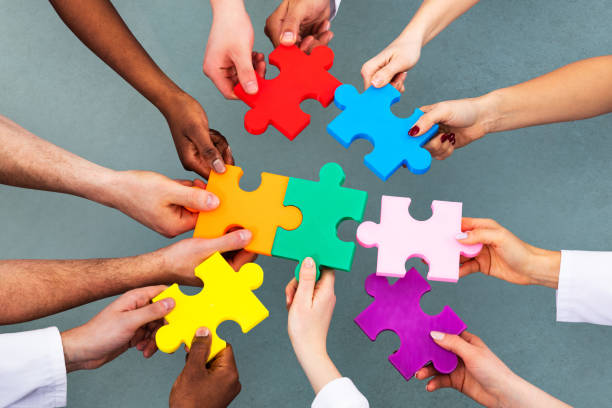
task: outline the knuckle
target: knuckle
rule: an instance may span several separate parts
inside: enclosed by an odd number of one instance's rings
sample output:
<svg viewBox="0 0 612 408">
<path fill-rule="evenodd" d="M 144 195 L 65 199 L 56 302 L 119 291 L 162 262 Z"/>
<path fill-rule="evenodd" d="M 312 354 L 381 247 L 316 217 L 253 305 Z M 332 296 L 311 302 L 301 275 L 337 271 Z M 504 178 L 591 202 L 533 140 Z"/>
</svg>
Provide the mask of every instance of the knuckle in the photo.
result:
<svg viewBox="0 0 612 408">
<path fill-rule="evenodd" d="M 211 160 L 217 157 L 218 152 L 217 151 L 213 146 L 209 145 L 205 146 L 201 153 L 204 158 Z"/>
</svg>

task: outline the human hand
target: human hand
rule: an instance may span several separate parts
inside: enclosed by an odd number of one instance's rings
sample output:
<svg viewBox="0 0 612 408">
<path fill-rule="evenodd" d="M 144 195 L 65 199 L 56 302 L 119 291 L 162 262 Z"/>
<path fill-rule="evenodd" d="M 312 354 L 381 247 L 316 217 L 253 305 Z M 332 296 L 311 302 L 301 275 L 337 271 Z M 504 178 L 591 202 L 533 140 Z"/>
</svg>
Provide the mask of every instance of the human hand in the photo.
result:
<svg viewBox="0 0 612 408">
<path fill-rule="evenodd" d="M 401 92 L 404 92 L 405 88 L 404 82 L 408 71 L 417 63 L 420 57 L 422 45 L 422 37 L 407 33 L 401 35 L 396 39 L 377 55 L 366 62 L 362 67 L 361 72 L 364 82 L 364 90 L 372 85 L 379 89 L 389 83 Z"/>
<path fill-rule="evenodd" d="M 207 179 L 211 169 L 222 174 L 225 170 L 225 164 L 234 165 L 232 153 L 226 138 L 219 132 L 210 128 L 207 116 L 201 105 L 194 98 L 182 92 L 172 103 L 168 103 L 163 113 L 166 119 L 174 141 L 176 149 L 184 169 L 194 172 Z"/>
<path fill-rule="evenodd" d="M 462 233 L 457 236 L 459 243 L 468 244 L 483 243 L 483 248 L 475 258 L 470 259 L 463 257 L 459 273 L 460 278 L 478 271 L 512 283 L 521 285 L 536 284 L 553 288 L 557 288 L 560 268 L 560 252 L 541 249 L 525 243 L 495 221 L 490 219 L 462 218 Z"/>
<path fill-rule="evenodd" d="M 315 47 L 321 45 L 327 45 L 333 37 L 333 33 L 330 29 L 330 19 L 331 13 L 329 0 L 283 0 L 277 8 L 267 19 L 264 31 L 276 48 L 279 44 L 288 45 L 297 44 L 302 50 L 308 53 Z"/>
<path fill-rule="evenodd" d="M 241 386 L 232 348 L 229 344 L 207 364 L 212 339 L 208 328 L 203 327 L 197 330 L 193 339 L 190 351 L 186 358 L 186 365 L 172 387 L 169 404 L 170 408 L 197 408 L 201 407 L 214 408 L 225 408 L 240 392 Z"/>
<path fill-rule="evenodd" d="M 209 35 L 203 63 L 203 73 L 209 77 L 222 94 L 229 99 L 238 99 L 233 89 L 237 83 L 241 84 L 246 93 L 251 94 L 257 93 L 258 87 L 256 72 L 260 77 L 264 77 L 266 65 L 264 55 L 253 51 L 254 34 L 250 19 L 241 0 L 211 0 L 213 11 L 213 21 Z"/>
<path fill-rule="evenodd" d="M 135 346 L 142 352 L 144 357 L 148 358 L 154 354 L 157 349 L 154 337 L 155 332 L 163 323 L 163 317 L 169 313 L 175 306 L 174 300 L 170 298 L 151 304 L 150 300 L 167 288 L 163 286 L 151 286 L 137 289 L 127 292 L 114 301 L 88 322 L 83 325 L 61 333 L 67 372 L 82 369 L 95 369 L 114 359 L 131 347 Z"/>
<path fill-rule="evenodd" d="M 176 282 L 183 285 L 202 286 L 202 281 L 194 275 L 194 269 L 205 260 L 216 252 L 221 252 L 235 270 L 239 270 L 244 264 L 254 261 L 257 255 L 242 249 L 250 242 L 252 235 L 250 231 L 243 229 L 230 232 L 218 238 L 213 239 L 191 238 L 183 240 L 157 251 L 157 253 L 161 258 L 161 268 L 169 279 L 169 283 Z M 228 257 L 227 252 L 232 256 Z"/>
</svg>

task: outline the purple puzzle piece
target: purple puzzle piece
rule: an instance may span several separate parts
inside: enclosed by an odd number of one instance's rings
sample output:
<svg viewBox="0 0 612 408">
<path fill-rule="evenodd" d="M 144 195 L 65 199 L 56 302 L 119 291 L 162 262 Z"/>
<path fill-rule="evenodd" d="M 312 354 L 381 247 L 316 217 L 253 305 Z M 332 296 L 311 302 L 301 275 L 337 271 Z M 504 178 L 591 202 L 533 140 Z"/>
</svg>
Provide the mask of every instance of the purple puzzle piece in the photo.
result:
<svg viewBox="0 0 612 408">
<path fill-rule="evenodd" d="M 451 373 L 457 366 L 457 356 L 451 352 L 445 350 L 436 344 L 430 337 L 430 331 L 439 331 L 452 334 L 460 334 L 468 327 L 453 311 L 449 306 L 445 306 L 440 314 L 431 316 L 422 311 L 419 304 L 421 296 L 430 291 L 431 287 L 415 268 L 411 268 L 404 277 L 399 279 L 395 284 L 390 285 L 387 278 L 373 274 L 367 277 L 365 284 L 366 292 L 371 296 L 375 297 L 375 301 L 354 319 L 357 324 L 373 342 L 379 333 L 385 330 L 391 330 L 399 336 L 401 343 L 399 350 L 389 356 L 389 360 L 402 375 L 408 380 L 413 377 L 416 371 L 431 361 L 436 370 L 442 373 Z"/>
</svg>

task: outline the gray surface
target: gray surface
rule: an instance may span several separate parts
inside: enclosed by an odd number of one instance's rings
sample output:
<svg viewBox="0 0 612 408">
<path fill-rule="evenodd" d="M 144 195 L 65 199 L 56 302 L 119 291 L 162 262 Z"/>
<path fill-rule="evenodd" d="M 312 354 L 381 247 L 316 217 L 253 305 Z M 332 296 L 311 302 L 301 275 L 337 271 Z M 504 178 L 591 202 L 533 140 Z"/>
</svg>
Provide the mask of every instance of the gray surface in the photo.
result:
<svg viewBox="0 0 612 408">
<path fill-rule="evenodd" d="M 378 219 L 381 193 L 414 197 L 413 216 L 428 219 L 431 199 L 463 201 L 465 215 L 495 218 L 531 244 L 553 249 L 610 250 L 611 196 L 610 163 L 612 116 L 494 135 L 457 153 L 450 160 L 434 163 L 430 172 L 418 177 L 402 170 L 383 184 L 362 163 L 362 155 L 371 149 L 363 140 L 346 151 L 325 132 L 325 125 L 338 113 L 334 107 L 324 110 L 316 102 L 306 101 L 304 110 L 313 114 L 311 126 L 292 143 L 273 130 L 259 136 L 247 135 L 242 126 L 245 104 L 225 101 L 201 71 L 201 61 L 211 17 L 206 1 L 117 1 L 118 8 L 147 50 L 169 75 L 204 105 L 212 125 L 230 137 L 232 148 L 247 174 L 245 185 L 256 186 L 260 170 L 313 179 L 324 162 L 338 161 L 347 171 L 348 185 L 370 191 L 366 219 Z M 46 2 L 2 0 L 0 4 L 0 112 L 44 138 L 100 164 L 117 169 L 149 169 L 174 177 L 190 177 L 181 168 L 162 115 L 87 49 L 65 27 Z M 425 48 L 419 65 L 409 73 L 406 94 L 393 110 L 402 117 L 415 107 L 440 100 L 473 96 L 534 77 L 577 59 L 609 53 L 612 45 L 609 26 L 612 14 L 609 1 L 496 1 L 482 2 Z M 612 384 L 612 328 L 555 323 L 554 291 L 542 288 L 516 286 L 474 275 L 455 285 L 432 282 L 433 292 L 422 299 L 425 311 L 436 314 L 444 304 L 449 304 L 515 372 L 564 400 L 580 406 L 608 406 Z M 0 187 L 1 258 L 64 258 L 111 257 L 137 254 L 166 245 L 170 242 L 115 211 L 81 199 L 55 194 Z M 358 249 L 352 274 L 338 274 L 337 305 L 328 341 L 330 354 L 343 374 L 352 377 L 374 406 L 472 406 L 474 402 L 452 390 L 426 394 L 423 382 L 404 380 L 385 359 L 400 345 L 394 333 L 384 333 L 372 344 L 351 320 L 371 301 L 363 290 L 363 279 L 375 269 L 376 250 Z M 272 315 L 245 337 L 234 323 L 223 324 L 220 331 L 235 347 L 243 388 L 233 407 L 307 406 L 314 396 L 291 350 L 286 330 L 283 288 L 294 268 L 291 262 L 261 257 L 267 280 L 257 293 Z M 159 354 L 147 362 L 134 350 L 95 372 L 79 372 L 69 375 L 69 407 L 165 407 L 169 390 L 184 361 L 182 351 L 171 356 Z M 361 85 L 360 66 L 399 33 L 419 2 L 347 0 L 333 25 L 336 60 L 332 72 L 343 82 Z M 0 329 L 5 332 L 57 325 L 63 330 L 85 322 L 109 301 L 105 300 L 35 322 Z M 248 7 L 256 32 L 255 48 L 269 54 L 271 46 L 261 30 L 276 1 L 250 1 Z M 357 225 L 348 223 L 340 228 L 342 237 L 350 239 Z"/>
</svg>

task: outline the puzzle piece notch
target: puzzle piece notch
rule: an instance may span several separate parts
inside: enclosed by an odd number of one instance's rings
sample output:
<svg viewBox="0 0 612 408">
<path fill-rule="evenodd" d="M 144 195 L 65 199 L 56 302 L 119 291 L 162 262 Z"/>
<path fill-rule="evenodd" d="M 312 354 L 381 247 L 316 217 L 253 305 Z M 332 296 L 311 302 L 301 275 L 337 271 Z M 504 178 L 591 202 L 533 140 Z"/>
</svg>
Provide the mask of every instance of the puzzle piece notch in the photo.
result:
<svg viewBox="0 0 612 408">
<path fill-rule="evenodd" d="M 308 56 L 295 45 L 289 46 L 279 45 L 269 56 L 269 62 L 279 68 L 280 72 L 277 77 L 267 80 L 258 76 L 258 92 L 254 94 L 247 94 L 239 83 L 234 89 L 237 96 L 252 108 L 245 115 L 245 129 L 252 134 L 262 134 L 270 123 L 291 141 L 310 124 L 310 116 L 301 110 L 300 103 L 307 99 L 316 99 L 323 107 L 327 107 L 334 98 L 334 90 L 342 84 L 332 75 L 328 71 L 333 64 L 334 55 L 332 50 L 326 46 L 317 46 Z"/>
<path fill-rule="evenodd" d="M 425 260 L 429 266 L 428 279 L 438 281 L 457 282 L 459 278 L 460 254 L 470 258 L 476 256 L 482 248 L 482 244 L 467 245 L 459 243 L 456 239 L 456 235 L 461 232 L 462 202 L 432 201 L 432 217 L 424 221 L 414 220 L 409 213 L 411 198 L 387 196 L 382 197 L 380 224 L 369 221 L 362 223 L 357 230 L 357 240 L 362 246 L 369 248 L 374 246 L 378 247 L 377 274 L 381 276 L 402 277 L 405 273 L 405 262 L 412 257 L 419 257 Z"/>
<path fill-rule="evenodd" d="M 174 298 L 176 307 L 165 317 L 169 323 L 158 330 L 156 336 L 156 342 L 159 349 L 166 353 L 174 353 L 183 342 L 190 348 L 196 330 L 200 327 L 208 327 L 211 332 L 212 340 L 209 361 L 219 352 L 225 348 L 226 342 L 217 336 L 216 329 L 223 321 L 233 320 L 239 324 L 244 334 L 268 317 L 269 312 L 257 298 L 252 291 L 260 287 L 263 282 L 263 271 L 259 265 L 252 263 L 244 264 L 238 272 L 234 271 L 218 251 L 196 268 L 194 274 L 204 282 L 204 288 L 199 294 L 191 296 L 186 295 L 181 292 L 178 285 L 174 284 L 154 298 L 154 302 L 167 298 Z"/>
<path fill-rule="evenodd" d="M 416 269 L 411 268 L 404 277 L 393 284 L 389 284 L 387 278 L 373 274 L 367 277 L 365 284 L 366 292 L 376 300 L 354 319 L 357 325 L 361 328 L 371 341 L 375 341 L 379 333 L 386 330 L 390 330 L 397 334 L 401 342 L 400 348 L 394 353 L 389 356 L 389 360 L 398 371 L 408 380 L 413 377 L 416 371 L 431 361 L 436 370 L 442 373 L 449 373 L 456 369 L 457 361 L 456 355 L 438 346 L 430 337 L 430 332 L 434 330 L 452 334 L 460 334 L 468 327 L 453 311 L 450 307 L 445 306 L 440 314 L 432 316 L 425 313 L 421 310 L 419 303 L 422 296 L 431 290 L 430 286 L 420 275 Z"/>
<path fill-rule="evenodd" d="M 288 230 L 296 229 L 302 221 L 302 214 L 298 208 L 283 205 L 289 178 L 284 176 L 263 172 L 260 185 L 255 191 L 243 191 L 239 185 L 243 172 L 240 167 L 226 165 L 226 171 L 222 174 L 212 171 L 206 190 L 218 196 L 220 203 L 219 207 L 214 210 L 199 213 L 194 232 L 194 237 L 211 239 L 222 236 L 229 230 L 236 227 L 249 229 L 253 235 L 251 242 L 245 247 L 246 250 L 260 254 L 271 255 L 272 248 L 278 225 Z"/>
<path fill-rule="evenodd" d="M 284 205 L 296 206 L 302 213 L 302 222 L 299 227 L 290 232 L 280 227 L 277 231 L 271 255 L 298 261 L 295 271 L 296 280 L 298 279 L 302 260 L 308 256 L 312 257 L 317 265 L 346 271 L 350 270 L 355 250 L 355 243 L 340 240 L 337 234 L 338 225 L 345 220 L 351 219 L 359 222 L 363 219 L 367 198 L 367 192 L 343 187 L 345 176 L 343 169 L 337 163 L 327 163 L 319 170 L 319 182 L 294 178 L 290 178 L 285 198 Z M 320 275 L 317 268 L 317 280 Z"/>
<path fill-rule="evenodd" d="M 401 165 L 406 165 L 409 170 L 415 174 L 423 174 L 429 170 L 431 163 L 431 155 L 423 146 L 438 132 L 438 124 L 434 126 L 421 136 L 413 137 L 407 133 L 424 113 L 417 108 L 409 118 L 399 118 L 391 112 L 391 106 L 400 100 L 400 92 L 389 84 L 381 88 L 370 86 L 364 93 L 359 94 L 353 85 L 344 84 L 336 89 L 334 101 L 337 107 L 343 111 L 327 126 L 327 130 L 343 147 L 348 148 L 354 140 L 363 138 L 370 141 L 374 147 L 373 151 L 364 157 L 364 164 L 385 182 Z"/>
</svg>

